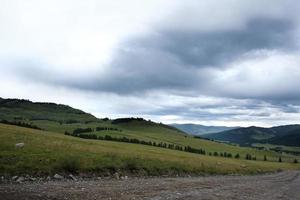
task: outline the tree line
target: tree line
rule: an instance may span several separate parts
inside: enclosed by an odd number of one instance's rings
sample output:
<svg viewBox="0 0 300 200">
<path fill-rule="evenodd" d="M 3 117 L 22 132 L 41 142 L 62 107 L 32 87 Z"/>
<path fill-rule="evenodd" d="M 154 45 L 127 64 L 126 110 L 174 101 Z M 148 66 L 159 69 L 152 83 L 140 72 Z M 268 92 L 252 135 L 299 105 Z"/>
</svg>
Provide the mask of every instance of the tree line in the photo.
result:
<svg viewBox="0 0 300 200">
<path fill-rule="evenodd" d="M 13 125 L 23 127 L 35 129 L 39 130 L 43 130 L 43 129 L 35 125 L 31 124 L 25 122 L 15 121 L 14 122 L 5 120 L 1 120 L 0 123 L 11 125 Z"/>
<path fill-rule="evenodd" d="M 182 151 L 193 153 L 206 155 L 206 151 L 203 149 L 199 149 L 188 146 L 182 146 L 175 144 L 166 143 L 162 142 L 156 142 L 140 140 L 135 138 L 119 137 L 113 137 L 109 135 L 102 136 L 98 136 L 95 134 L 84 134 L 88 132 L 87 131 L 91 132 L 89 127 L 89 129 L 83 129 L 85 130 L 80 129 L 78 134 L 78 129 L 75 129 L 72 134 L 66 131 L 65 130 L 65 135 L 66 135 L 83 138 L 84 139 L 92 139 L 103 140 L 112 141 L 129 143 L 140 144 L 145 145 L 158 147 L 165 148 Z M 80 132 L 80 131 L 84 131 L 86 132 Z"/>
<path fill-rule="evenodd" d="M 109 127 L 96 127 L 95 129 L 89 128 L 78 128 L 73 130 L 73 134 L 88 133 L 90 133 L 96 131 L 103 131 L 107 130 L 112 131 L 117 131 L 122 132 L 122 130 L 117 128 Z"/>
<path fill-rule="evenodd" d="M 139 144 L 164 148 L 175 150 L 188 152 L 198 154 L 213 156 L 218 156 L 228 158 L 233 158 L 240 159 L 240 155 L 238 153 L 233 156 L 232 153 L 226 152 L 211 152 L 207 153 L 205 149 L 199 148 L 194 148 L 190 146 L 182 146 L 180 145 L 161 142 L 156 142 L 140 140 L 135 138 L 119 137 L 113 137 L 109 135 L 101 136 L 97 136 L 96 134 L 92 134 L 78 133 L 75 131 L 77 133 L 70 133 L 66 131 L 64 135 L 68 135 L 85 139 L 92 139 L 103 140 L 121 142 Z M 250 154 L 246 154 L 246 159 L 248 159 Z M 90 129 L 87 130 L 90 131 Z"/>
<path fill-rule="evenodd" d="M 180 145 L 161 142 L 156 142 L 140 140 L 135 138 L 119 137 L 113 137 L 109 135 L 101 136 L 99 136 L 95 134 L 85 134 L 88 132 L 92 132 L 92 128 L 88 128 L 84 129 L 75 129 L 72 134 L 66 131 L 65 134 L 66 135 L 83 138 L 84 139 L 90 139 L 103 140 L 121 142 L 128 143 L 139 144 L 157 147 L 175 150 L 181 151 L 198 154 L 220 157 L 231 158 L 240 159 L 241 157 L 239 153 L 234 154 L 227 152 L 209 152 L 207 153 L 205 149 L 199 148 L 194 148 L 190 146 L 182 146 Z M 257 160 L 256 156 L 247 153 L 244 158 L 247 160 Z M 267 157 L 265 154 L 263 159 L 264 161 L 268 161 Z M 277 162 L 283 162 L 281 157 L 279 157 Z M 294 161 L 295 164 L 299 162 L 296 158 Z M 84 132 L 80 132 L 81 131 L 86 131 Z"/>
</svg>

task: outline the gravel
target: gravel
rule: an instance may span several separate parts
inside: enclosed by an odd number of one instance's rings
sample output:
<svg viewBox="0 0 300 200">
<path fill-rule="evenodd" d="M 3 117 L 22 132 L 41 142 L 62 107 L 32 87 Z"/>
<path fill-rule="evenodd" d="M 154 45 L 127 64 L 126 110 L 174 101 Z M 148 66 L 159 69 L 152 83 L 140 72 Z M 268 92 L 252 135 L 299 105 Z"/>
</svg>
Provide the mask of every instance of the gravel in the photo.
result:
<svg viewBox="0 0 300 200">
<path fill-rule="evenodd" d="M 90 200 L 100 199 L 115 200 L 143 199 L 150 200 L 181 199 L 214 200 L 222 199 L 239 200 L 300 200 L 300 171 L 285 171 L 279 173 L 267 175 L 245 176 L 218 176 L 198 177 L 176 178 L 135 178 L 129 177 L 122 179 L 106 179 L 102 178 L 90 180 L 80 180 L 74 181 L 70 179 L 65 179 L 58 181 L 54 180 L 38 182 L 26 182 L 17 184 L 13 182 L 0 183 L 0 194 L 1 200 L 16 199 L 40 200 L 41 199 L 49 200 L 60 199 L 72 199 L 77 200 L 81 199 Z"/>
</svg>

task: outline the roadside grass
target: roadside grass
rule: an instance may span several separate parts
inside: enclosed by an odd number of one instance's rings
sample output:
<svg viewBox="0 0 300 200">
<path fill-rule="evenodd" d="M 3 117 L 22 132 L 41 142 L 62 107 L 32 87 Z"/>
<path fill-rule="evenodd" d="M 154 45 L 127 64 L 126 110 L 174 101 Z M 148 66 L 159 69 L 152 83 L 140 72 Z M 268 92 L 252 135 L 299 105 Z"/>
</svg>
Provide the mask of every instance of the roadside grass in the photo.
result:
<svg viewBox="0 0 300 200">
<path fill-rule="evenodd" d="M 64 135 L 60 133 L 36 130 L 8 125 L 0 124 L 0 175 L 38 174 L 52 174 L 60 172 L 65 173 L 90 173 L 102 175 L 109 175 L 115 172 L 127 174 L 144 175 L 154 175 L 199 174 L 251 174 L 276 171 L 277 170 L 287 170 L 300 169 L 300 164 L 255 161 L 208 156 L 166 149 L 149 146 L 108 141 L 87 140 Z M 211 141 L 193 141 L 196 145 L 203 145 Z M 23 148 L 16 148 L 15 144 L 22 142 L 26 144 Z M 187 144 L 193 138 L 189 138 Z M 225 146 L 220 144 L 221 148 Z"/>
</svg>

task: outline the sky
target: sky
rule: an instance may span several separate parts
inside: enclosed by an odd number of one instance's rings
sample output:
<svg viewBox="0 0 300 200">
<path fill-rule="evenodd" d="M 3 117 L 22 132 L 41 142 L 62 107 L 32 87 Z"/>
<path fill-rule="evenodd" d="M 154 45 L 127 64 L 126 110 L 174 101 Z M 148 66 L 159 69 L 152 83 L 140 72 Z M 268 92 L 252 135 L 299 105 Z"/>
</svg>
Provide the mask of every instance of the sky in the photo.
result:
<svg viewBox="0 0 300 200">
<path fill-rule="evenodd" d="M 84 0 L 0 0 L 0 97 L 28 99 L 37 102 L 52 102 L 66 104 L 93 114 L 99 118 L 140 117 L 163 123 L 194 123 L 208 125 L 243 126 L 271 126 L 300 123 L 300 1 L 296 0 L 145 0 Z"/>
</svg>

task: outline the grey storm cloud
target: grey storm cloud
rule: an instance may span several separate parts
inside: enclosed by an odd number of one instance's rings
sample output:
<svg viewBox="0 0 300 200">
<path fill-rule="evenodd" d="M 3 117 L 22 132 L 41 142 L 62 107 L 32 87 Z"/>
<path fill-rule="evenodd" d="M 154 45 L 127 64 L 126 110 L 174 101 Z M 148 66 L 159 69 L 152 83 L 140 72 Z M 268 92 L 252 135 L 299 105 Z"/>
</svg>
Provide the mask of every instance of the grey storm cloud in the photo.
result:
<svg viewBox="0 0 300 200">
<path fill-rule="evenodd" d="M 177 58 L 180 62 L 182 64 L 186 66 L 203 67 L 208 66 L 219 66 L 238 58 L 243 54 L 250 51 L 262 49 L 277 49 L 289 51 L 296 48 L 293 33 L 296 27 L 291 20 L 287 19 L 256 18 L 250 20 L 246 23 L 244 28 L 235 30 L 224 30 L 202 31 L 185 31 L 163 30 L 152 36 L 137 40 L 129 41 L 127 44 L 129 48 L 136 49 L 146 49 L 154 51 L 163 51 Z M 130 60 L 134 65 L 135 60 L 134 56 L 133 55 Z"/>
<path fill-rule="evenodd" d="M 252 91 L 242 87 L 231 89 L 227 84 L 233 87 L 235 80 L 226 80 L 222 82 L 217 81 L 221 78 L 220 73 L 216 75 L 216 69 L 220 72 L 231 67 L 230 63 L 237 61 L 245 57 L 249 53 L 257 51 L 270 51 L 293 52 L 298 50 L 298 42 L 295 34 L 298 28 L 297 24 L 293 18 L 283 18 L 264 16 L 254 16 L 244 21 L 243 26 L 218 30 L 219 29 L 206 30 L 174 29 L 162 26 L 154 27 L 151 33 L 134 37 L 120 43 L 105 71 L 101 74 L 96 72 L 90 73 L 86 75 L 61 74 L 51 70 L 51 66 L 47 67 L 41 67 L 39 62 L 36 66 L 34 63 L 18 71 L 18 74 L 40 81 L 85 90 L 114 93 L 124 95 L 139 94 L 154 90 L 162 90 L 175 91 L 176 93 L 220 96 L 238 98 L 263 98 L 269 100 L 273 98 L 285 98 L 291 100 L 299 97 L 298 93 L 294 93 L 294 87 L 279 93 L 265 92 L 256 92 L 256 88 Z"/>
<path fill-rule="evenodd" d="M 216 77 L 211 69 L 216 69 L 220 70 L 229 63 L 239 59 L 249 52 L 257 51 L 261 50 L 291 52 L 297 50 L 295 38 L 293 35 L 296 28 L 292 21 L 288 20 L 263 18 L 257 18 L 247 22 L 243 29 L 219 31 L 172 31 L 164 30 L 158 31 L 153 34 L 139 38 L 134 38 L 123 43 L 115 54 L 105 77 L 98 78 L 93 84 L 93 89 L 119 93 L 132 93 L 158 89 L 183 90 L 187 92 L 198 92 L 202 94 L 208 93 L 212 94 L 214 89 L 210 82 Z"/>
</svg>

